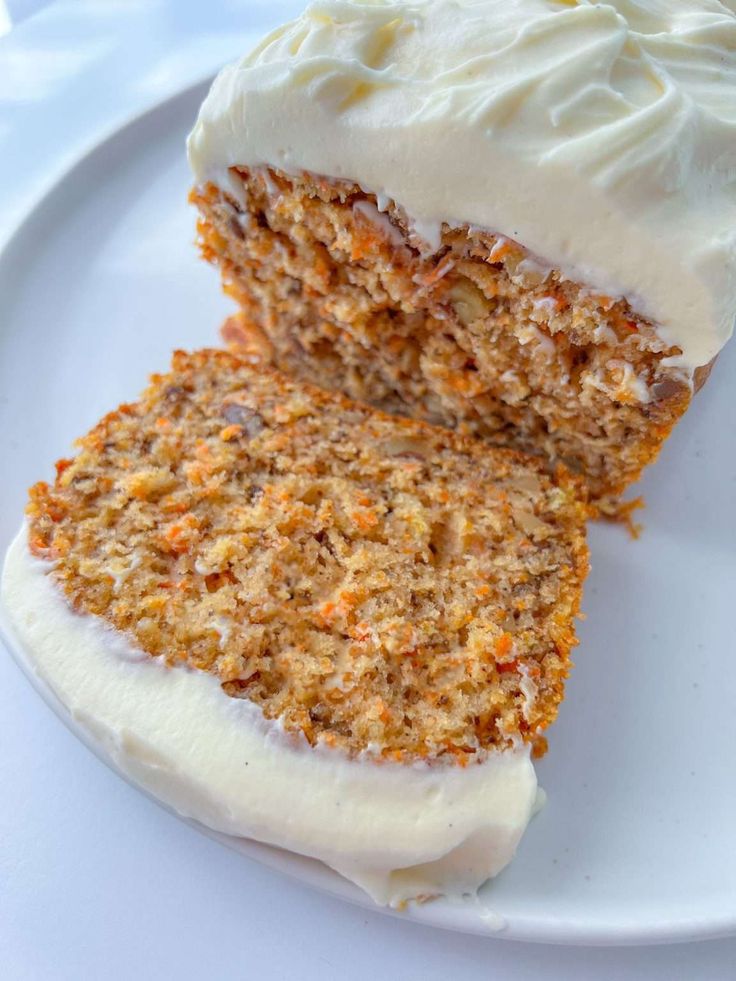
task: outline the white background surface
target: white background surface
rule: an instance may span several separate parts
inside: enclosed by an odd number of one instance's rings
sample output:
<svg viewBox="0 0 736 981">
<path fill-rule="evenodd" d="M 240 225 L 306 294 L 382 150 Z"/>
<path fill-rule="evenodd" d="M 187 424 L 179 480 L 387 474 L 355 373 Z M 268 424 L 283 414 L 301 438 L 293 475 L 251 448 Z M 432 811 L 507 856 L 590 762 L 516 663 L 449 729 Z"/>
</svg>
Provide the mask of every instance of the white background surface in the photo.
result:
<svg viewBox="0 0 736 981">
<path fill-rule="evenodd" d="M 49 713 L 7 657 L 0 660 L 0 974 L 14 978 L 253 977 L 395 977 L 734 978 L 736 941 L 643 950 L 567 950 L 455 935 L 402 922 L 331 900 L 231 854 L 172 819 L 105 770 Z M 112 133 L 127 115 L 210 71 L 247 46 L 248 25 L 277 20 L 295 4 L 107 2 L 57 3 L 0 41 L 0 239 L 51 179 L 44 154 L 20 157 L 35 131 L 40 147 L 56 140 L 71 163 L 86 153 L 88 134 L 103 122 Z M 140 334 L 141 364 L 162 366 L 163 345 L 146 317 L 153 298 L 166 289 L 185 291 L 191 316 L 181 328 L 181 344 L 194 340 L 187 333 L 200 311 L 214 331 L 215 283 L 211 272 L 194 263 L 186 285 L 178 281 L 179 254 L 168 263 L 149 236 L 140 242 L 139 264 L 151 261 L 150 283 L 134 275 L 136 296 L 126 292 L 126 270 L 140 212 L 131 212 L 111 238 L 100 234 L 94 214 L 81 214 L 90 249 L 105 248 L 107 266 L 118 264 L 115 291 L 104 298 L 119 331 L 122 308 Z M 99 413 L 137 389 L 115 375 L 117 337 L 110 343 L 110 375 L 96 375 L 77 406 L 73 393 L 54 391 L 54 373 L 29 379 L 29 396 L 55 406 L 60 398 L 71 400 L 64 428 L 48 415 L 47 431 L 33 433 L 21 418 L 10 419 L 13 430 L 63 453 L 70 433 L 82 431 Z M 38 477 L 44 462 L 29 448 L 18 449 L 16 435 L 2 435 L 15 444 L 7 457 L 28 467 L 0 520 L 3 536 L 15 523 L 22 504 L 22 487 Z M 83 251 L 69 255 L 68 305 L 81 315 L 91 301 L 80 289 L 87 261 Z M 35 317 L 53 318 L 41 293 L 27 305 L 28 334 L 18 343 L 33 345 Z M 182 209 L 181 227 L 161 229 L 161 242 L 178 241 L 187 250 L 191 217 Z M 147 189 L 151 209 L 169 185 L 164 166 L 161 187 Z M 699 456 L 685 429 L 679 449 Z M 75 100 L 84 100 L 85 113 L 68 112 Z M 566 747 L 564 727 L 555 750 Z M 11 138 L 22 125 L 24 140 Z M 106 326 L 100 302 L 101 331 Z"/>
</svg>

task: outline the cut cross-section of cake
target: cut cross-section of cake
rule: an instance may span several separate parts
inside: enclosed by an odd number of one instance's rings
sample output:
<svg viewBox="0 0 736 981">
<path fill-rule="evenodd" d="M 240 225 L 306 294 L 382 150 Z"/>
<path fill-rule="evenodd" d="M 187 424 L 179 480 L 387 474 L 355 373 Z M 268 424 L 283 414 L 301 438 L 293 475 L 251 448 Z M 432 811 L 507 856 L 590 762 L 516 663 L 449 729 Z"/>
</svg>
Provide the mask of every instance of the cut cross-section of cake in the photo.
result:
<svg viewBox="0 0 736 981">
<path fill-rule="evenodd" d="M 481 436 L 561 461 L 584 475 L 592 497 L 604 511 L 655 455 L 732 331 L 736 302 L 736 15 L 731 5 L 712 0 L 663 0 L 646 6 L 623 0 L 418 0 L 383 3 L 333 0 L 312 4 L 300 18 L 270 34 L 254 52 L 216 78 L 188 142 L 203 253 L 220 266 L 225 286 L 242 307 L 227 336 L 231 343 L 289 370 L 386 409 L 468 429 Z"/>
<path fill-rule="evenodd" d="M 3 576 L 2 603 L 29 666 L 114 765 L 176 810 L 223 833 L 254 838 L 326 861 L 383 903 L 473 890 L 508 863 L 534 808 L 536 784 L 531 755 L 544 749 L 543 731 L 555 719 L 569 665 L 587 553 L 577 482 L 561 469 L 552 477 L 535 461 L 445 429 L 389 415 L 246 363 L 223 351 L 176 353 L 170 374 L 155 376 L 142 398 L 107 415 L 80 443 L 77 457 L 58 462 L 55 482 L 32 487 L 26 525 L 10 551 Z"/>
</svg>

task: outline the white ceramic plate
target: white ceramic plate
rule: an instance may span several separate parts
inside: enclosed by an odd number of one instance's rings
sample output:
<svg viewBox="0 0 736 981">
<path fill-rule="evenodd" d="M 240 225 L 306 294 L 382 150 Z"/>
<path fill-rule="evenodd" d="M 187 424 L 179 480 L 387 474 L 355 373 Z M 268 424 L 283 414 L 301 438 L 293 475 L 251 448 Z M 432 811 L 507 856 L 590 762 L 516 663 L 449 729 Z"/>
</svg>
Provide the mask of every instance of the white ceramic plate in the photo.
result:
<svg viewBox="0 0 736 981">
<path fill-rule="evenodd" d="M 642 540 L 633 543 L 620 527 L 591 527 L 593 571 L 588 582 L 577 667 L 539 775 L 550 801 L 531 825 L 512 866 L 483 890 L 480 905 L 435 901 L 402 915 L 446 928 L 524 939 L 574 943 L 637 943 L 711 936 L 736 931 L 736 849 L 732 840 L 736 800 L 736 666 L 732 610 L 736 604 L 736 452 L 736 343 L 722 355 L 711 379 L 641 487 L 648 503 Z M 215 344 L 218 325 L 229 306 L 219 293 L 216 275 L 198 259 L 192 244 L 194 215 L 185 202 L 188 180 L 183 143 L 204 90 L 199 86 L 159 106 L 91 149 L 28 213 L 0 258 L 0 426 L 4 447 L 3 479 L 0 483 L 0 548 L 4 550 L 19 522 L 28 484 L 51 475 L 51 464 L 106 410 L 137 395 L 149 372 L 166 368 L 172 348 Z M 318 863 L 254 843 L 226 841 L 250 857 L 355 902 L 369 903 L 358 890 Z"/>
</svg>

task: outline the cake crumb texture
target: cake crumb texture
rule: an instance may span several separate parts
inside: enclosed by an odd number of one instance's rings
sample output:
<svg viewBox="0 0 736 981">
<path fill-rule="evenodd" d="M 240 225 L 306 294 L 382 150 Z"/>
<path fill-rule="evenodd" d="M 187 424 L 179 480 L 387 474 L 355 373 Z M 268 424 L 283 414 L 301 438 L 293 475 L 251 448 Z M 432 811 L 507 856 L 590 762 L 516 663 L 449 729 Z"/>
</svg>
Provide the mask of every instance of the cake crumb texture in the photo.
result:
<svg viewBox="0 0 736 981">
<path fill-rule="evenodd" d="M 440 248 L 430 248 L 412 228 L 410 220 L 394 202 L 378 210 L 376 197 L 348 182 L 261 168 L 231 168 L 229 191 L 212 184 L 193 190 L 192 199 L 200 211 L 200 241 L 204 257 L 220 266 L 225 288 L 241 305 L 240 319 L 232 320 L 226 338 L 233 349 L 387 410 L 462 429 L 497 444 L 514 446 L 582 474 L 599 512 L 617 512 L 619 497 L 657 455 L 665 438 L 691 402 L 691 382 L 668 363 L 681 352 L 663 341 L 652 324 L 635 313 L 624 299 L 603 295 L 544 266 L 518 243 L 478 227 L 443 227 Z"/>
<path fill-rule="evenodd" d="M 121 405 L 80 440 L 76 458 L 58 461 L 56 480 L 33 486 L 27 510 L 31 551 L 54 564 L 52 573 L 76 611 L 102 617 L 149 655 L 215 674 L 228 695 L 252 700 L 287 729 L 317 743 L 390 759 L 439 758 L 465 763 L 521 739 L 542 745 L 541 732 L 555 717 L 575 640 L 573 625 L 588 564 L 579 483 L 562 468 L 552 477 L 536 461 L 445 429 L 380 412 L 220 351 L 175 353 L 171 372 L 154 376 L 139 402 Z"/>
</svg>

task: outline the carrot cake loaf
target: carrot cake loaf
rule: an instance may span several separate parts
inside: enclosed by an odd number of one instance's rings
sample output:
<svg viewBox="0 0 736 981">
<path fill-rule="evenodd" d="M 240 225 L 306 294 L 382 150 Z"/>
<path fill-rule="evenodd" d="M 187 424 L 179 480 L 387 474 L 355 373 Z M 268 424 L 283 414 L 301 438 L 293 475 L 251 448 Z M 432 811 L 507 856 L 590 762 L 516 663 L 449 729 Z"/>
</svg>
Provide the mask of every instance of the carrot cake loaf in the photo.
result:
<svg viewBox="0 0 736 981">
<path fill-rule="evenodd" d="M 77 456 L 57 462 L 55 481 L 31 488 L 25 527 L 8 553 L 1 591 L 7 618 L 31 668 L 116 767 L 178 811 L 223 833 L 253 838 L 324 860 L 384 904 L 443 893 L 472 892 L 510 860 L 535 804 L 536 782 L 531 755 L 544 749 L 544 731 L 556 716 L 575 641 L 573 623 L 587 566 L 583 507 L 573 478 L 561 467 L 551 477 L 538 461 L 426 423 L 393 416 L 238 359 L 225 351 L 176 352 L 170 374 L 156 375 L 138 403 L 121 405 L 80 440 Z"/>
<path fill-rule="evenodd" d="M 242 314 L 231 322 L 227 340 L 253 356 L 390 411 L 460 427 L 496 443 L 508 443 L 583 473 L 592 498 L 604 510 L 657 454 L 732 331 L 736 302 L 736 15 L 732 0 L 658 0 L 651 2 L 572 0 L 324 0 L 266 38 L 249 56 L 220 73 L 202 107 L 188 144 L 203 254 L 219 266 L 226 290 L 238 301 Z"/>
</svg>

